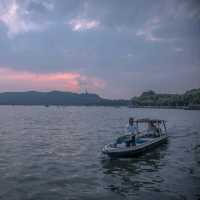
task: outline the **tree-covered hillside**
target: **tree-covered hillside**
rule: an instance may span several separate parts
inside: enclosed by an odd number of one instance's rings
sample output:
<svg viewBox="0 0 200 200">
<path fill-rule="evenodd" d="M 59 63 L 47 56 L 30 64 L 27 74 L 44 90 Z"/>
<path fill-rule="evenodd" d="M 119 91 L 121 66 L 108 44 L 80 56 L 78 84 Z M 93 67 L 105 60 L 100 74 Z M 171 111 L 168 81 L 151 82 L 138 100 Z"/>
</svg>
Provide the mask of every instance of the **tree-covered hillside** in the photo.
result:
<svg viewBox="0 0 200 200">
<path fill-rule="evenodd" d="M 194 89 L 189 91 L 188 91 L 183 94 L 158 94 L 153 91 L 150 91 L 144 92 L 138 97 L 133 97 L 131 100 L 133 106 L 183 106 L 196 105 L 200 105 L 200 89 Z"/>
</svg>

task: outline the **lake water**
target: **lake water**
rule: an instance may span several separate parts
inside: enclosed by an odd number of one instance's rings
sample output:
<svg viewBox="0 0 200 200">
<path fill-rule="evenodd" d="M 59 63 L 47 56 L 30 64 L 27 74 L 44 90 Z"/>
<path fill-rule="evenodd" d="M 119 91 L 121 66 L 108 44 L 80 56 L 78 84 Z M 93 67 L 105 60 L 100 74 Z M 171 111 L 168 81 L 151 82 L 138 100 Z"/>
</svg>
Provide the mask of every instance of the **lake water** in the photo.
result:
<svg viewBox="0 0 200 200">
<path fill-rule="evenodd" d="M 200 111 L 195 111 L 164 109 L 140 109 L 105 107 L 59 107 L 53 106 L 49 107 L 37 106 L 0 106 L 0 200 L 37 200 L 90 199 L 94 200 L 113 199 L 184 199 L 195 200 L 200 199 Z M 104 145 L 111 142 L 122 133 L 129 116 L 158 118 L 167 120 L 167 125 L 170 138 L 168 143 L 161 146 L 137 158 L 123 159 L 118 159 L 112 160 L 101 154 L 101 150 Z"/>
</svg>

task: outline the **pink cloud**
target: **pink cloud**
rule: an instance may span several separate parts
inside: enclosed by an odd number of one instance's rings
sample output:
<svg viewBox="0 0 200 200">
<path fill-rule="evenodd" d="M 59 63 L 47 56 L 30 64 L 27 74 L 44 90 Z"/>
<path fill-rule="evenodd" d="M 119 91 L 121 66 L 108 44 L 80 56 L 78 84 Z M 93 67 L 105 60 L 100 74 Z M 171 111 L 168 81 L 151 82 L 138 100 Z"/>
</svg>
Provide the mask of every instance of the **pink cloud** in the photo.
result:
<svg viewBox="0 0 200 200">
<path fill-rule="evenodd" d="M 87 88 L 91 90 L 96 90 L 103 89 L 105 86 L 105 82 L 102 80 L 98 79 L 94 77 L 90 77 L 79 74 L 81 73 L 73 72 L 68 72 L 46 73 L 45 74 L 39 73 L 35 73 L 27 71 L 21 71 L 15 70 L 10 68 L 0 67 L 0 90 L 4 91 L 19 90 L 38 90 L 43 91 L 56 90 L 60 90 L 78 92 L 83 89 Z"/>
</svg>

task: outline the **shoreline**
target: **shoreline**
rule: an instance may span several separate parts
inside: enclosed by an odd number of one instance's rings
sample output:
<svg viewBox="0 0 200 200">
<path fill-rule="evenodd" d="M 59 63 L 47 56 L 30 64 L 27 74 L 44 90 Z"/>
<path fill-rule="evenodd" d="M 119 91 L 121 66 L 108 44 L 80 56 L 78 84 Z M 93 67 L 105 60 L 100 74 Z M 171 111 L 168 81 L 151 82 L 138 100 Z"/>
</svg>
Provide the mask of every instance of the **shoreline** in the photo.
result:
<svg viewBox="0 0 200 200">
<path fill-rule="evenodd" d="M 110 105 L 94 104 L 89 105 L 85 104 L 86 105 L 82 104 L 77 105 L 75 104 L 68 105 L 56 104 L 50 104 L 46 105 L 40 104 L 0 104 L 0 106 L 40 106 L 45 107 L 47 108 L 52 106 L 63 107 L 68 107 L 72 106 L 77 107 L 121 107 L 134 108 L 132 109 L 137 108 L 135 109 L 140 108 L 157 109 L 173 109 L 190 110 L 200 110 L 200 107 L 198 106 L 141 106 L 125 105 Z"/>
<path fill-rule="evenodd" d="M 200 110 L 200 106 L 199 105 L 197 106 L 129 106 L 132 108 L 145 108 L 160 109 L 176 109 L 191 110 Z"/>
</svg>

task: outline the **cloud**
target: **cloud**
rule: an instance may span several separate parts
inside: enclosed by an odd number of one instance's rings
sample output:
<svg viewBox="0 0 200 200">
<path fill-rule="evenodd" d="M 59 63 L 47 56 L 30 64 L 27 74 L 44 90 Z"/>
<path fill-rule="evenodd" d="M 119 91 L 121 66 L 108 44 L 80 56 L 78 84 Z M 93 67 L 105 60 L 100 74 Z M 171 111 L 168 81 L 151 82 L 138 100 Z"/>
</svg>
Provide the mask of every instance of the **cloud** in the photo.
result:
<svg viewBox="0 0 200 200">
<path fill-rule="evenodd" d="M 51 2 L 46 2 L 45 1 L 41 2 L 42 4 L 47 10 L 52 11 L 53 11 L 55 7 L 53 3 Z"/>
<path fill-rule="evenodd" d="M 155 42 L 162 41 L 163 39 L 155 35 L 154 33 L 159 27 L 160 29 L 160 18 L 158 17 L 153 17 L 152 19 L 148 20 L 147 21 L 141 29 L 137 30 L 136 35 L 137 36 L 142 37 L 147 41 Z"/>
<path fill-rule="evenodd" d="M 60 90 L 78 92 L 87 88 L 90 90 L 103 89 L 105 86 L 105 82 L 94 77 L 92 77 L 86 76 L 76 72 L 68 72 L 46 73 L 45 74 L 39 73 L 35 73 L 27 71 L 23 71 L 15 70 L 10 68 L 0 67 L 0 90 L 6 91 L 15 90 L 36 90 L 43 91 L 56 90 Z"/>
<path fill-rule="evenodd" d="M 200 11 L 199 0 L 174 0 L 162 1 L 156 0 L 154 2 L 143 0 L 127 0 L 125 3 L 119 0 L 104 0 L 100 1 L 82 0 L 61 0 L 57 1 L 53 0 L 0 0 L 0 66 L 10 66 L 15 69 L 16 74 L 27 72 L 27 73 L 38 72 L 44 81 L 46 76 L 50 76 L 50 71 L 67 72 L 79 72 L 80 77 L 74 78 L 77 88 L 87 88 L 90 92 L 90 87 L 95 87 L 99 89 L 92 90 L 106 97 L 120 97 L 122 98 L 133 95 L 136 90 L 141 92 L 147 88 L 146 86 L 154 88 L 154 83 L 158 89 L 170 87 L 167 83 L 172 83 L 174 78 L 174 87 L 177 92 L 185 88 L 186 82 L 184 78 L 180 79 L 181 69 L 185 66 L 195 66 L 196 70 L 191 72 L 187 82 L 188 87 L 193 87 L 195 81 L 200 64 L 199 54 L 200 50 L 200 42 L 199 38 L 200 26 Z M 4 81 L 4 86 L 0 85 L 1 88 L 12 90 L 11 83 L 14 88 L 20 89 L 19 84 L 26 89 L 31 88 L 40 89 L 39 84 L 36 88 L 37 81 L 31 86 L 29 81 L 21 79 L 17 84 L 13 81 Z M 41 89 L 46 89 L 66 88 L 66 81 L 53 81 L 48 79 L 45 87 L 40 83 Z M 172 78 L 171 74 L 163 72 L 170 66 L 178 70 Z M 154 74 L 161 77 L 162 73 L 166 75 L 166 82 L 155 79 Z M 144 74 L 140 79 L 135 76 L 138 71 Z M 160 75 L 154 70 L 154 66 L 159 66 Z M 0 73 L 0 79 L 2 84 L 3 75 Z M 175 87 L 175 83 L 179 83 L 180 87 Z M 192 67 L 188 67 L 188 75 Z M 125 71 L 129 74 L 122 75 Z M 149 73 L 148 69 L 154 73 Z M 175 69 L 170 69 L 173 73 Z M 9 37 L 13 37 L 11 41 Z M 85 79 L 83 75 L 87 75 Z"/>
<path fill-rule="evenodd" d="M 133 55 L 132 53 L 128 53 L 128 55 L 126 55 L 130 58 L 134 56 Z"/>
<path fill-rule="evenodd" d="M 183 52 L 185 50 L 183 48 L 177 47 L 174 49 L 176 52 Z"/>
<path fill-rule="evenodd" d="M 16 0 L 10 0 L 5 3 L 4 4 L 0 2 L 0 21 L 7 27 L 8 31 L 8 36 L 11 37 L 20 33 L 22 33 L 32 31 L 36 31 L 41 30 L 41 26 L 38 26 L 40 25 L 33 22 L 34 21 L 29 20 L 29 12 L 21 6 L 18 4 Z"/>
<path fill-rule="evenodd" d="M 83 19 L 79 18 L 77 18 L 70 20 L 68 23 L 71 27 L 73 31 L 81 31 L 95 29 L 100 25 L 100 22 L 96 20 Z"/>
<path fill-rule="evenodd" d="M 103 90 L 106 86 L 106 84 L 104 80 L 98 79 L 94 77 L 82 76 L 79 79 L 80 89 L 82 86 L 82 89 L 88 89 L 90 90 L 99 89 Z"/>
</svg>

